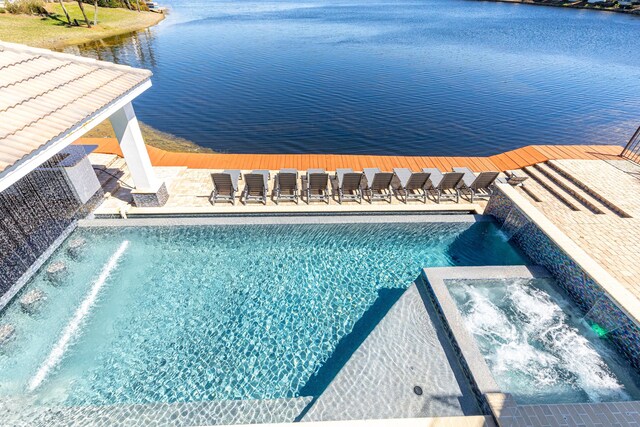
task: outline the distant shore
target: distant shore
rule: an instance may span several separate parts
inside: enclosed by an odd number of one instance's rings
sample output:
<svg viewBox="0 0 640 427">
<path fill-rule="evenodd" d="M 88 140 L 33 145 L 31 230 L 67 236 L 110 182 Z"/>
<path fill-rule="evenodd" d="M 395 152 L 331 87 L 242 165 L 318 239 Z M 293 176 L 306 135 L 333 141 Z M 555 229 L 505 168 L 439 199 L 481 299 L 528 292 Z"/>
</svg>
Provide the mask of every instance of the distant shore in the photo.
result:
<svg viewBox="0 0 640 427">
<path fill-rule="evenodd" d="M 560 7 L 601 11 L 631 14 L 640 16 L 640 5 L 621 5 L 616 1 L 610 1 L 595 3 L 590 3 L 586 1 L 573 1 L 551 0 L 475 0 L 478 1 L 486 1 L 512 3 L 526 4 L 530 5 Z"/>
<path fill-rule="evenodd" d="M 15 15 L 7 13 L 0 13 L 0 40 L 15 43 L 25 44 L 30 46 L 57 50 L 68 47 L 142 30 L 157 24 L 164 19 L 164 14 L 151 12 L 140 12 L 119 8 L 98 8 L 98 25 L 89 28 L 84 24 L 82 14 L 76 2 L 66 2 L 65 6 L 70 15 L 72 20 L 76 19 L 81 22 L 79 26 L 68 26 L 61 7 L 58 3 L 47 3 L 48 16 L 26 15 Z M 141 128 L 145 142 L 149 145 L 169 151 L 207 153 L 213 153 L 211 149 L 197 145 L 191 141 L 163 132 L 141 123 Z M 91 137 L 114 137 L 115 135 L 108 120 L 90 131 L 86 136 Z M 86 3 L 85 9 L 90 20 L 94 17 L 94 8 Z"/>
<path fill-rule="evenodd" d="M 141 30 L 157 24 L 164 19 L 164 14 L 144 11 L 139 12 L 126 9 L 98 7 L 98 24 L 89 29 L 85 24 L 80 8 L 76 2 L 66 2 L 65 6 L 70 16 L 72 21 L 77 20 L 80 25 L 68 26 L 63 12 L 59 3 L 47 3 L 46 8 L 49 14 L 41 16 L 35 15 L 18 15 L 6 13 L 0 13 L 0 40 L 9 42 L 25 44 L 30 46 L 53 49 L 58 49 Z M 87 16 L 92 23 L 94 16 L 94 7 L 86 3 L 85 8 Z"/>
</svg>

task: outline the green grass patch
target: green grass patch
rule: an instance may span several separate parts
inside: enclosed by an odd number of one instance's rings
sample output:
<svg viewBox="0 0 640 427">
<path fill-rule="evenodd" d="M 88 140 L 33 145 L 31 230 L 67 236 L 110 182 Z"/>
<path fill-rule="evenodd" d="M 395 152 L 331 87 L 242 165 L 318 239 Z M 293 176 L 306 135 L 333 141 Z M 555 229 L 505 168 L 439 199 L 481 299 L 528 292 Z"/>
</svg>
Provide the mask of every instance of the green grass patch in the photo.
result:
<svg viewBox="0 0 640 427">
<path fill-rule="evenodd" d="M 46 16 L 0 14 L 0 40 L 40 47 L 53 48 L 82 43 L 142 29 L 155 24 L 164 18 L 161 14 L 150 12 L 140 12 L 117 8 L 98 8 L 98 25 L 92 28 L 87 27 L 77 2 L 67 2 L 65 6 L 71 18 L 72 22 L 77 19 L 81 26 L 69 26 L 61 6 L 57 3 L 48 3 L 46 7 L 50 15 Z M 93 26 L 94 7 L 88 4 L 84 4 L 86 14 Z"/>
</svg>

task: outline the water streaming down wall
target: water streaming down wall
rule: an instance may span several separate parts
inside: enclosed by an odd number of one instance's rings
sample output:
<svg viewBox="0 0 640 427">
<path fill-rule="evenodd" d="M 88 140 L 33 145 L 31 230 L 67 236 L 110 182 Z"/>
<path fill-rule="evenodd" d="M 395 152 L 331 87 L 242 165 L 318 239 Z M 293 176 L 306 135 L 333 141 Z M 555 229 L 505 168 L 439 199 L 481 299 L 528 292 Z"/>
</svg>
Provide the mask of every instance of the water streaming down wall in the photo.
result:
<svg viewBox="0 0 640 427">
<path fill-rule="evenodd" d="M 88 181 L 95 187 L 97 181 L 85 153 L 77 147 L 72 147 L 55 156 L 8 188 L 0 193 L 0 296 L 6 292 L 71 224 L 80 218 L 85 217 L 103 196 L 98 184 L 92 196 L 87 199 L 79 189 L 85 187 Z M 85 171 L 85 177 L 71 176 L 68 171 L 79 166 Z M 86 176 L 89 169 L 91 175 Z"/>
<path fill-rule="evenodd" d="M 634 367 L 640 371 L 640 328 L 616 305 L 603 288 L 552 240 L 543 230 L 520 210 L 513 201 L 499 189 L 492 196 L 485 210 L 485 214 L 494 216 L 509 239 L 528 255 L 534 263 L 541 265 L 551 272 L 558 284 L 585 314 L 585 318 L 597 332 L 602 334 L 603 339 L 609 339 Z"/>
<path fill-rule="evenodd" d="M 505 218 L 501 226 L 501 230 L 505 236 L 507 240 L 511 240 L 515 234 L 519 232 L 523 226 L 525 226 L 527 222 L 525 217 L 519 213 L 517 209 L 511 209 Z"/>
</svg>

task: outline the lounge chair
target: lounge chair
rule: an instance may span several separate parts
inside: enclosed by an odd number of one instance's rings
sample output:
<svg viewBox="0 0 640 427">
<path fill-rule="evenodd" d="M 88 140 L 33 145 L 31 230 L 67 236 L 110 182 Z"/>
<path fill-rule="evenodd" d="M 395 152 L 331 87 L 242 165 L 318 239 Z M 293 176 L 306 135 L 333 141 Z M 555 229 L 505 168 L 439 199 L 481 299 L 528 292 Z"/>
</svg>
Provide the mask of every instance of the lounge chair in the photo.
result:
<svg viewBox="0 0 640 427">
<path fill-rule="evenodd" d="M 328 204 L 330 200 L 329 187 L 329 174 L 323 169 L 309 169 L 306 174 L 302 177 L 302 190 L 306 198 L 307 205 L 313 200 L 324 201 Z"/>
<path fill-rule="evenodd" d="M 246 205 L 248 201 L 254 200 L 259 201 L 266 205 L 267 203 L 269 171 L 265 170 L 255 170 L 250 173 L 244 175 L 245 186 L 241 198 L 242 202 Z"/>
<path fill-rule="evenodd" d="M 238 182 L 241 177 L 241 172 L 238 170 L 225 170 L 220 173 L 212 173 L 211 176 L 213 181 L 214 187 L 209 199 L 212 204 L 215 205 L 216 201 L 220 200 L 231 201 L 235 206 L 235 196 L 238 190 Z"/>
<path fill-rule="evenodd" d="M 516 171 L 505 171 L 505 175 L 507 176 L 506 183 L 511 185 L 514 186 L 523 186 L 525 181 L 528 179 L 528 176 L 522 176 L 518 175 Z"/>
<path fill-rule="evenodd" d="M 278 204 L 280 200 L 291 200 L 298 204 L 299 200 L 298 173 L 297 169 L 281 169 L 278 174 L 276 174 L 274 182 L 273 198 L 276 204 Z"/>
<path fill-rule="evenodd" d="M 403 201 L 406 205 L 408 199 L 421 200 L 426 204 L 427 196 L 427 192 L 425 188 L 429 182 L 430 173 L 420 172 L 413 172 L 407 168 L 394 168 L 395 179 L 392 182 L 392 187 L 395 193 L 403 198 Z"/>
<path fill-rule="evenodd" d="M 363 191 L 368 196 L 370 204 L 373 200 L 384 200 L 391 203 L 392 199 L 392 191 L 390 190 L 391 184 L 394 174 L 390 172 L 381 172 L 379 168 L 364 168 L 363 170 L 366 180 Z"/>
<path fill-rule="evenodd" d="M 463 173 L 462 184 L 460 187 L 460 193 L 469 195 L 470 202 L 473 203 L 475 197 L 480 198 L 489 198 L 492 193 L 492 186 L 498 177 L 500 172 L 480 172 L 477 176 L 469 169 L 465 167 L 454 167 L 452 171 L 456 172 Z"/>
<path fill-rule="evenodd" d="M 457 172 L 451 172 L 443 174 L 436 168 L 424 168 L 423 172 L 431 174 L 426 189 L 429 194 L 433 195 L 435 201 L 439 204 L 442 199 L 455 199 L 457 204 L 459 201 L 460 195 L 459 188 L 464 174 Z"/>
<path fill-rule="evenodd" d="M 339 204 L 346 200 L 355 200 L 362 204 L 362 183 L 364 174 L 360 172 L 356 173 L 351 168 L 345 168 L 341 169 L 337 169 L 335 176 L 331 180 L 331 182 L 334 194 L 337 194 Z"/>
</svg>

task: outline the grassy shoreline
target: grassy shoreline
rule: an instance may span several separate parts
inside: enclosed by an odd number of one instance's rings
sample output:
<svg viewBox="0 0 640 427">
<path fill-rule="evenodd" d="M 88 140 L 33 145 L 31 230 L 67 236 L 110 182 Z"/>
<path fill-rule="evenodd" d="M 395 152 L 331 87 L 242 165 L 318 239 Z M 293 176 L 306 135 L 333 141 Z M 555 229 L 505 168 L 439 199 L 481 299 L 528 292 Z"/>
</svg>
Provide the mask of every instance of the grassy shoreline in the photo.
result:
<svg viewBox="0 0 640 427">
<path fill-rule="evenodd" d="M 98 24 L 91 28 L 86 27 L 78 4 L 74 2 L 66 2 L 65 6 L 72 20 L 76 19 L 82 24 L 78 26 L 68 26 L 60 4 L 56 3 L 47 3 L 46 8 L 50 16 L 16 15 L 5 13 L 0 14 L 0 40 L 37 47 L 56 49 L 102 39 L 117 35 L 128 33 L 144 29 L 157 24 L 165 18 L 163 14 L 151 12 L 140 12 L 117 8 L 108 8 L 98 7 Z M 85 10 L 90 21 L 94 18 L 94 7 L 87 4 Z"/>
</svg>

